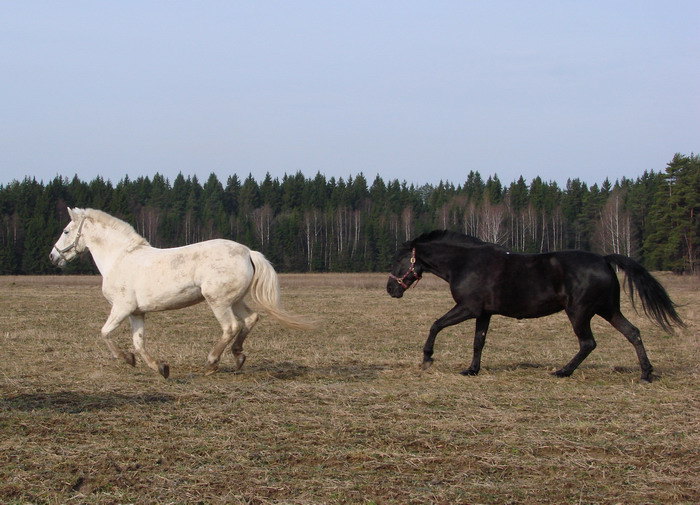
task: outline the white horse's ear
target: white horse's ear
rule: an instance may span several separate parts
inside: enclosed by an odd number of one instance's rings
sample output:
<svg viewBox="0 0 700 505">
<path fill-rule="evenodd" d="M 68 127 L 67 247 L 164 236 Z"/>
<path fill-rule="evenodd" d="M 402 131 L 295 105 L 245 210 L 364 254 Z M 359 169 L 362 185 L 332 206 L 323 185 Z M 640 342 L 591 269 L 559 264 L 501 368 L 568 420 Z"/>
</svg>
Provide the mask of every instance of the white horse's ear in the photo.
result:
<svg viewBox="0 0 700 505">
<path fill-rule="evenodd" d="M 76 222 L 80 220 L 84 215 L 85 212 L 84 209 L 76 208 L 68 208 L 68 211 L 72 221 Z"/>
</svg>

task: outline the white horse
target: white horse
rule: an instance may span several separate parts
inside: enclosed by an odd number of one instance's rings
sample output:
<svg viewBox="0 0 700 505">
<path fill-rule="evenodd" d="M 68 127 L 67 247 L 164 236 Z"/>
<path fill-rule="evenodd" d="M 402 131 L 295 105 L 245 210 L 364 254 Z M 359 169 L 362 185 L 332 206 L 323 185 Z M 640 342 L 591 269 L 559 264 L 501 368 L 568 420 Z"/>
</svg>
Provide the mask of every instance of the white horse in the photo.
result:
<svg viewBox="0 0 700 505">
<path fill-rule="evenodd" d="M 144 344 L 144 316 L 146 312 L 178 309 L 206 301 L 222 327 L 223 335 L 207 355 L 206 374 L 216 373 L 223 350 L 230 345 L 236 361 L 236 371 L 244 364 L 243 342 L 258 320 L 258 310 L 262 310 L 288 327 L 299 329 L 310 329 L 312 325 L 300 317 L 291 314 L 280 308 L 280 288 L 276 272 L 262 254 L 230 240 L 217 239 L 177 248 L 163 249 L 154 248 L 127 223 L 99 210 L 68 208 L 71 222 L 67 225 L 50 253 L 51 262 L 61 267 L 84 251 L 89 250 L 103 278 L 102 292 L 111 305 L 111 312 L 100 332 L 113 356 L 135 366 L 134 353 L 119 349 L 109 336 L 127 316 L 130 321 L 134 347 L 148 366 L 157 371 L 166 379 L 169 375 L 169 364 L 157 361 L 146 351 Z"/>
</svg>

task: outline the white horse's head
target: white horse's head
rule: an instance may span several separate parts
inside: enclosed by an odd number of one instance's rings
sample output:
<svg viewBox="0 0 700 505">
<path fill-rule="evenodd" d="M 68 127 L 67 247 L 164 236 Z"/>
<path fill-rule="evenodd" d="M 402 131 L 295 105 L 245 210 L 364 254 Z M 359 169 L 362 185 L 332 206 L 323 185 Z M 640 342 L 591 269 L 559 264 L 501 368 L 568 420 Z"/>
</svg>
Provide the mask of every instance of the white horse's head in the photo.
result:
<svg viewBox="0 0 700 505">
<path fill-rule="evenodd" d="M 71 220 L 65 228 L 50 252 L 50 259 L 53 264 L 62 268 L 70 261 L 76 257 L 86 249 L 85 240 L 82 233 L 86 216 L 84 210 L 75 208 L 75 209 L 68 208 L 68 210 Z"/>
</svg>

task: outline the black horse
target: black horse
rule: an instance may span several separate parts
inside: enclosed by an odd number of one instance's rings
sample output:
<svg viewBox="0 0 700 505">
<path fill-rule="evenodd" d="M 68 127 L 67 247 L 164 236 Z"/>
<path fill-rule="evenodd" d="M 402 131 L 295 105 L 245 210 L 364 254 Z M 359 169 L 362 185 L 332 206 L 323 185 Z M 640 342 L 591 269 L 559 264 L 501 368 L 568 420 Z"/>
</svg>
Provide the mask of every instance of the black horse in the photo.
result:
<svg viewBox="0 0 700 505">
<path fill-rule="evenodd" d="M 435 337 L 444 328 L 476 317 L 472 364 L 461 374 L 474 376 L 479 372 L 482 351 L 491 316 L 497 314 L 515 318 L 537 318 L 565 310 L 579 341 L 580 349 L 569 363 L 553 374 L 560 377 L 570 376 L 596 346 L 589 324 L 593 316 L 598 314 L 624 335 L 635 348 L 642 372 L 641 380 L 652 381 L 652 369 L 638 330 L 620 312 L 620 287 L 613 264 L 626 272 L 629 293 L 632 298 L 636 288 L 645 313 L 665 330 L 670 332 L 672 325 L 685 326 L 666 291 L 641 265 L 626 256 L 615 254 L 605 256 L 583 251 L 566 251 L 536 254 L 519 254 L 470 236 L 448 231 L 436 230 L 405 243 L 397 251 L 386 289 L 392 297 L 400 298 L 409 287 L 420 279 L 423 272 L 430 272 L 447 281 L 456 305 L 432 325 L 423 350 L 423 369 L 431 366 Z"/>
</svg>

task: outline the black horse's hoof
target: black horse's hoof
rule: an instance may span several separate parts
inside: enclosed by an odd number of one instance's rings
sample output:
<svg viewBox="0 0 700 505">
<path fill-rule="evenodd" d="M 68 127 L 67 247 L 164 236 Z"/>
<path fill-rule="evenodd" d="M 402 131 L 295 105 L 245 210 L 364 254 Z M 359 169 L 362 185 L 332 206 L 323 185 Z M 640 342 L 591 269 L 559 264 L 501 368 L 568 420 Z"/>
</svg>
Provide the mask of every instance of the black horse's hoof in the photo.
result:
<svg viewBox="0 0 700 505">
<path fill-rule="evenodd" d="M 641 377 L 641 381 L 645 382 L 650 383 L 654 380 L 660 378 L 660 376 L 653 373 L 653 369 L 649 369 L 647 370 L 643 370 L 642 373 Z"/>
<path fill-rule="evenodd" d="M 425 370 L 429 369 L 432 365 L 434 360 L 431 358 L 427 358 L 429 359 L 424 359 L 421 365 L 421 369 L 424 370 Z"/>
<path fill-rule="evenodd" d="M 562 378 L 571 376 L 572 372 L 570 372 L 566 371 L 562 369 L 551 373 L 551 375 Z"/>
<path fill-rule="evenodd" d="M 471 368 L 469 368 L 460 372 L 461 375 L 466 376 L 476 376 L 479 372 L 479 370 L 475 370 Z"/>
</svg>

